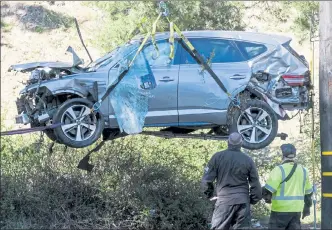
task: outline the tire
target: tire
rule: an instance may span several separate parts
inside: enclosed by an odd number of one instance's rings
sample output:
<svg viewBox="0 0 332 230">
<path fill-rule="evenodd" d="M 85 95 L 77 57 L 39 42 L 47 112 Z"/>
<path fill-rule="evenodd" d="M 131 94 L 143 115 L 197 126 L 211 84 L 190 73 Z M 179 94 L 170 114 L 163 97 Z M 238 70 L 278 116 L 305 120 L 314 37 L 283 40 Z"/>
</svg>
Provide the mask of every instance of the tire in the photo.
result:
<svg viewBox="0 0 332 230">
<path fill-rule="evenodd" d="M 61 123 L 65 124 L 54 129 L 54 134 L 61 144 L 63 144 L 73 148 L 82 148 L 91 145 L 99 139 L 101 135 L 104 128 L 104 120 L 102 114 L 99 113 L 95 114 L 89 114 L 88 112 L 93 105 L 92 101 L 82 98 L 76 98 L 65 101 L 59 108 L 58 111 L 54 114 L 53 119 L 54 124 Z M 78 117 L 82 117 L 80 114 L 88 114 L 81 121 L 77 121 Z"/>
<path fill-rule="evenodd" d="M 245 105 L 240 108 L 243 110 L 236 109 L 232 115 L 229 128 L 230 129 L 230 133 L 234 132 L 238 132 L 242 135 L 243 139 L 243 148 L 250 149 L 250 150 L 261 149 L 269 145 L 275 138 L 277 134 L 278 130 L 278 119 L 275 112 L 273 110 L 268 104 L 263 101 L 257 100 L 248 100 Z M 261 121 L 257 121 L 258 118 Z"/>
</svg>

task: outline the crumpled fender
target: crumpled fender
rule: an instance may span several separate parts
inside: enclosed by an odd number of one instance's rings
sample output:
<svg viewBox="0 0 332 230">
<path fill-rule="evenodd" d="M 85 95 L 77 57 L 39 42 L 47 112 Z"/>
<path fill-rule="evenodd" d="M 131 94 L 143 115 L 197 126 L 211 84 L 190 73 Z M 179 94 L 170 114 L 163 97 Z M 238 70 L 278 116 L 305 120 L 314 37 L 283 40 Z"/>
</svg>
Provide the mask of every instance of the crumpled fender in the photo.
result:
<svg viewBox="0 0 332 230">
<path fill-rule="evenodd" d="M 55 86 L 52 85 L 48 87 L 49 89 L 52 93 L 54 95 L 65 93 L 72 93 L 81 95 L 82 97 L 86 97 L 89 93 L 87 86 L 84 85 L 84 83 L 76 79 L 70 79 L 66 80 L 60 81 L 57 82 L 60 83 Z"/>
<path fill-rule="evenodd" d="M 40 88 L 44 87 L 47 88 L 52 95 L 55 95 L 67 93 L 76 94 L 82 97 L 86 97 L 89 93 L 87 85 L 86 85 L 81 81 L 77 79 L 71 78 L 70 79 L 66 79 L 58 80 L 60 79 L 51 80 L 40 85 Z M 38 84 L 34 84 L 24 89 L 24 90 L 20 92 L 23 93 L 33 90 L 33 89 L 38 87 Z"/>
</svg>

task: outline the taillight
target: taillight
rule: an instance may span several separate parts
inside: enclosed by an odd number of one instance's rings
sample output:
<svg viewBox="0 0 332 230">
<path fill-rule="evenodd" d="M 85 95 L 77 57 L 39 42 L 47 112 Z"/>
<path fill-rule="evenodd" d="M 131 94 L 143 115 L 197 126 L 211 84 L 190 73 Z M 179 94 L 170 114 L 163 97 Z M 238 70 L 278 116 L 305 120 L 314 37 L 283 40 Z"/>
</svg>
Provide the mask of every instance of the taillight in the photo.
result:
<svg viewBox="0 0 332 230">
<path fill-rule="evenodd" d="M 287 85 L 294 86 L 303 86 L 305 81 L 304 75 L 283 75 L 282 78 L 289 84 Z"/>
</svg>

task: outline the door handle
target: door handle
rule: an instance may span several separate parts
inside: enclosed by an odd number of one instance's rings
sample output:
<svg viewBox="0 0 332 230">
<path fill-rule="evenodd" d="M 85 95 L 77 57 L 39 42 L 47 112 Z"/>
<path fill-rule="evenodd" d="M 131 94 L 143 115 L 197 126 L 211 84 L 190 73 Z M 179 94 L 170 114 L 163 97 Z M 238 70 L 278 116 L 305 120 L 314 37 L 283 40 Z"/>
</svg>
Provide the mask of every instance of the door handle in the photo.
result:
<svg viewBox="0 0 332 230">
<path fill-rule="evenodd" d="M 164 76 L 163 78 L 158 81 L 165 82 L 170 82 L 175 80 L 173 79 L 172 79 L 168 76 Z"/>
<path fill-rule="evenodd" d="M 243 79 L 247 76 L 239 74 L 234 74 L 234 75 L 229 78 L 232 79 Z"/>
</svg>

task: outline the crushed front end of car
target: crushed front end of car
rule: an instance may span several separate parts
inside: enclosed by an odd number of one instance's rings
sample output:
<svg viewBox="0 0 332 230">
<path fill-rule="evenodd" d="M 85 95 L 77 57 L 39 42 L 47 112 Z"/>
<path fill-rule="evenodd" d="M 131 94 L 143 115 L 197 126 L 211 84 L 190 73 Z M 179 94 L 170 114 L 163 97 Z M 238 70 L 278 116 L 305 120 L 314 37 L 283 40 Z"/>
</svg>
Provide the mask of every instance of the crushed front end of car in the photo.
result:
<svg viewBox="0 0 332 230">
<path fill-rule="evenodd" d="M 29 79 L 25 82 L 26 86 L 20 93 L 19 97 L 16 101 L 17 110 L 19 115 L 16 118 L 16 123 L 23 124 L 29 124 L 29 122 L 33 126 L 45 125 L 53 115 L 56 109 L 57 105 L 56 101 L 49 101 L 49 100 L 53 94 L 47 87 L 44 87 L 44 83 L 48 81 L 57 80 L 73 74 L 84 72 L 82 69 L 76 68 L 69 65 L 57 63 L 49 63 L 45 62 L 43 63 L 33 63 L 23 64 L 11 66 L 10 71 L 12 70 L 20 72 L 29 72 L 30 74 Z"/>
</svg>

